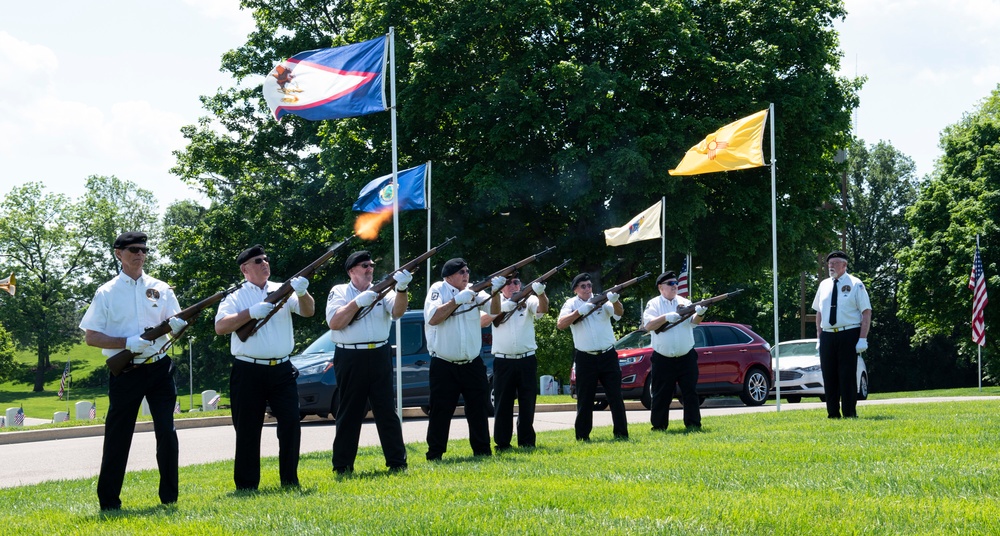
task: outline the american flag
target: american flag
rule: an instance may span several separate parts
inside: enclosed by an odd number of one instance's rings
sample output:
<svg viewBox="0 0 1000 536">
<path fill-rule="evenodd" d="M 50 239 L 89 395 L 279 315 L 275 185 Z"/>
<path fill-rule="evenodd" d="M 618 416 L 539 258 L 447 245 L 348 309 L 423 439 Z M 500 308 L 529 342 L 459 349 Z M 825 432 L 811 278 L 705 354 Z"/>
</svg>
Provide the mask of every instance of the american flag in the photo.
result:
<svg viewBox="0 0 1000 536">
<path fill-rule="evenodd" d="M 977 245 L 975 251 L 973 266 L 968 287 L 974 291 L 972 323 L 972 340 L 980 346 L 985 346 L 985 330 L 984 309 L 988 302 L 986 285 L 983 267 L 978 244 Z"/>
<path fill-rule="evenodd" d="M 96 418 L 96 400 L 92 405 L 89 411 L 89 419 L 91 420 L 95 420 Z"/>
<path fill-rule="evenodd" d="M 683 260 L 680 274 L 678 277 L 678 295 L 687 298 L 689 295 L 689 286 L 688 282 L 689 278 L 688 263 L 687 257 Z"/>
<path fill-rule="evenodd" d="M 181 412 L 179 401 L 175 401 L 174 415 L 175 414 L 180 414 Z"/>
<path fill-rule="evenodd" d="M 221 395 L 217 394 L 208 402 L 209 407 L 210 411 L 216 409 L 221 397 Z"/>
<path fill-rule="evenodd" d="M 67 359 L 62 375 L 58 392 L 58 397 L 61 401 L 65 393 L 66 388 L 70 373 L 70 361 L 71 360 Z"/>
<path fill-rule="evenodd" d="M 23 410 L 23 406 L 19 408 L 16 414 L 15 412 L 13 426 L 23 426 L 25 417 Z"/>
</svg>

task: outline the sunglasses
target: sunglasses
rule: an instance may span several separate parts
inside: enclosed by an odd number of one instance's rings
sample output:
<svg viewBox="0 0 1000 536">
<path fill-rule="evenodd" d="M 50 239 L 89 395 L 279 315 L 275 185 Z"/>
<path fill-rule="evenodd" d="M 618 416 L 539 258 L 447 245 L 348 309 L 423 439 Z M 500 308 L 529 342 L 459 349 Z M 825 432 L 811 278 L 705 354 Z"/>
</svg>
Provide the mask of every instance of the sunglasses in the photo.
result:
<svg viewBox="0 0 1000 536">
<path fill-rule="evenodd" d="M 678 286 L 678 281 L 667 281 L 662 284 L 673 287 Z"/>
<path fill-rule="evenodd" d="M 590 283 L 581 283 L 577 286 L 584 289 L 588 288 L 592 288 L 592 284 Z"/>
<path fill-rule="evenodd" d="M 247 261 L 245 264 L 252 262 L 252 263 L 257 264 L 261 264 L 265 262 L 269 262 L 269 257 L 265 255 L 266 256 L 258 257 L 256 258 L 251 261 Z"/>
<path fill-rule="evenodd" d="M 471 270 L 463 268 L 456 273 L 461 274 L 469 274 Z"/>
<path fill-rule="evenodd" d="M 521 285 L 521 281 L 517 279 L 512 279 L 505 284 L 510 285 L 516 285 L 520 286 Z"/>
<path fill-rule="evenodd" d="M 366 269 L 374 267 L 376 265 L 372 262 L 362 262 L 364 263 L 360 263 L 357 265 L 361 267 L 364 269 Z"/>
<path fill-rule="evenodd" d="M 146 247 L 130 246 L 125 248 L 123 249 L 125 249 L 131 253 L 136 254 L 140 253 L 140 252 L 144 254 L 148 254 L 149 249 Z"/>
</svg>

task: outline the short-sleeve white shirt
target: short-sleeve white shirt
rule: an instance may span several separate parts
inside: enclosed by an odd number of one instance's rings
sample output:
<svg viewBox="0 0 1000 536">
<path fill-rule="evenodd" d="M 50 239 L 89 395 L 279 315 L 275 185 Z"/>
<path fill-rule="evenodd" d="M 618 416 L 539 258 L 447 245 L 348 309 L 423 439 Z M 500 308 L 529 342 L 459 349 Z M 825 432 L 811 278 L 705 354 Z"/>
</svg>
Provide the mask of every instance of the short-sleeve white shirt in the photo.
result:
<svg viewBox="0 0 1000 536">
<path fill-rule="evenodd" d="M 454 298 L 462 289 L 458 289 L 443 281 L 438 281 L 432 285 L 427 294 L 424 305 L 425 333 L 430 355 L 451 361 L 466 361 L 479 356 L 482 346 L 482 328 L 480 322 L 480 312 L 483 311 L 490 298 L 489 294 L 481 291 L 473 303 L 459 306 L 453 314 L 437 325 L 433 326 L 427 321 L 432 318 L 437 309 Z"/>
<path fill-rule="evenodd" d="M 578 351 L 593 352 L 606 350 L 614 344 L 615 338 L 611 319 L 617 320 L 621 317 L 606 314 L 602 305 L 581 321 L 571 324 L 570 328 L 573 336 L 574 346 Z M 568 315 L 583 305 L 586 301 L 581 299 L 577 296 L 573 296 L 565 302 L 560 311 L 560 317 Z"/>
<path fill-rule="evenodd" d="M 525 307 L 514 311 L 505 323 L 493 327 L 493 335 L 492 352 L 496 354 L 515 355 L 527 353 L 537 350 L 534 325 L 535 319 L 539 316 L 537 312 L 539 301 L 536 296 L 530 296 L 525 302 Z M 502 301 L 510 301 L 505 298 L 501 298 Z"/>
<path fill-rule="evenodd" d="M 118 276 L 99 287 L 92 302 L 86 311 L 79 325 L 81 329 L 99 332 L 111 337 L 127 338 L 141 333 L 147 328 L 158 325 L 181 310 L 173 290 L 165 283 L 143 273 L 136 281 L 121 271 Z M 162 348 L 169 340 L 168 335 L 164 335 L 154 341 L 139 357 L 148 357 L 162 352 Z M 102 349 L 103 355 L 110 357 L 125 349 Z"/>
<path fill-rule="evenodd" d="M 661 333 L 651 332 L 652 347 L 656 353 L 669 357 L 677 357 L 685 355 L 693 348 L 695 343 L 693 333 L 694 325 L 692 321 L 694 317 L 692 316 L 683 321 L 678 325 Z M 668 300 L 661 295 L 648 301 L 643 314 L 643 325 L 667 313 L 676 312 L 678 307 L 692 305 L 689 299 L 678 296 L 672 300 Z"/>
<path fill-rule="evenodd" d="M 838 294 L 837 321 L 835 325 L 829 324 L 832 292 L 834 291 L 832 278 L 825 279 L 820 283 L 812 304 L 812 309 L 821 312 L 821 329 L 829 329 L 860 325 L 863 311 L 871 309 L 870 299 L 863 282 L 859 279 L 846 272 L 838 279 L 837 290 Z"/>
<path fill-rule="evenodd" d="M 392 311 L 397 293 L 393 291 L 389 291 L 382 300 L 375 302 L 369 313 L 363 317 L 352 322 L 342 329 L 331 331 L 331 338 L 335 343 L 346 344 L 355 344 L 387 341 L 392 323 Z M 351 283 L 333 286 L 329 295 L 326 308 L 327 325 L 339 309 L 352 301 L 364 291 L 358 289 Z"/>
<path fill-rule="evenodd" d="M 289 355 L 294 348 L 294 336 L 291 313 L 300 314 L 298 296 L 292 292 L 282 307 L 253 335 L 248 338 L 246 342 L 242 342 L 235 331 L 231 334 L 231 354 L 260 359 L 279 359 Z M 281 287 L 280 283 L 267 281 L 263 289 L 247 281 L 237 290 L 226 297 L 220 304 L 215 321 L 231 314 L 235 314 L 265 300 L 269 294 Z"/>
</svg>

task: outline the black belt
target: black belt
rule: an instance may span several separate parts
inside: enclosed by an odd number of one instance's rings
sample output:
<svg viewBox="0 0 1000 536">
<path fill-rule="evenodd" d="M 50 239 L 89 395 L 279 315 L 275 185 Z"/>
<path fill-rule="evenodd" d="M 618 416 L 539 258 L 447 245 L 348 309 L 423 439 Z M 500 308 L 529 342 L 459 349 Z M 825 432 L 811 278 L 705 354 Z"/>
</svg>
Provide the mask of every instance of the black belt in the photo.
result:
<svg viewBox="0 0 1000 536">
<path fill-rule="evenodd" d="M 591 355 L 601 355 L 613 349 L 614 347 L 613 345 L 603 350 L 594 351 L 578 350 L 577 351 Z"/>
</svg>

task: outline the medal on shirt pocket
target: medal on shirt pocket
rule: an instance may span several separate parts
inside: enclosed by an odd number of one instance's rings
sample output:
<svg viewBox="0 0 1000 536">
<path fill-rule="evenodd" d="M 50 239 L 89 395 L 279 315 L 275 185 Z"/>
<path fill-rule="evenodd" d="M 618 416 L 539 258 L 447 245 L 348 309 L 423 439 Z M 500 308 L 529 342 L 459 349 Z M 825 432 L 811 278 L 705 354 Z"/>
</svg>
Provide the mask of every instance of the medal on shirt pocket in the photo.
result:
<svg viewBox="0 0 1000 536">
<path fill-rule="evenodd" d="M 158 307 L 158 302 L 161 296 L 159 291 L 156 289 L 151 287 L 147 288 L 145 294 L 147 299 L 151 301 L 154 308 Z"/>
</svg>

